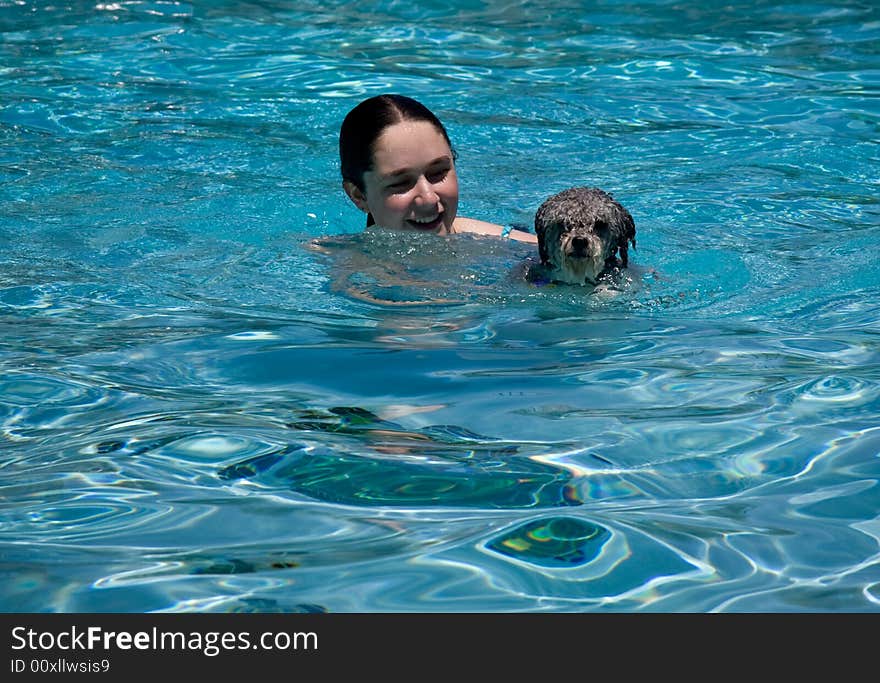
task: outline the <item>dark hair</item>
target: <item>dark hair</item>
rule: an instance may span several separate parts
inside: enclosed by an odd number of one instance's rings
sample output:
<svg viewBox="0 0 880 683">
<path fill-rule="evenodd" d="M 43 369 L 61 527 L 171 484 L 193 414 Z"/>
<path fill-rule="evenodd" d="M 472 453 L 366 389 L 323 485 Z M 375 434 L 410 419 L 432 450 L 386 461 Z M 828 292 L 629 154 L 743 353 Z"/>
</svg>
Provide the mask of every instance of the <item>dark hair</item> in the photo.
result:
<svg viewBox="0 0 880 683">
<path fill-rule="evenodd" d="M 425 106 L 412 98 L 396 94 L 383 94 L 366 99 L 353 108 L 346 116 L 340 128 L 339 143 L 340 165 L 343 180 L 351 182 L 362 191 L 365 190 L 364 173 L 372 169 L 374 146 L 377 139 L 388 126 L 403 121 L 426 121 L 432 124 L 443 136 L 450 148 L 454 160 L 456 156 L 445 128 L 438 118 Z"/>
</svg>

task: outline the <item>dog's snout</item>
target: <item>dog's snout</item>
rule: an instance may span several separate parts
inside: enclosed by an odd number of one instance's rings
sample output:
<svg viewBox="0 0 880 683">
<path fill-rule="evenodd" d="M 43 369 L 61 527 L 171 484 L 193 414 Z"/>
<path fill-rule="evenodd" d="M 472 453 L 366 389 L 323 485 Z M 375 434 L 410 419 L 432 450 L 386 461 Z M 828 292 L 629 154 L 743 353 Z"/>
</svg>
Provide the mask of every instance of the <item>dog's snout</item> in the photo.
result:
<svg viewBox="0 0 880 683">
<path fill-rule="evenodd" d="M 572 255 L 579 257 L 583 257 L 588 254 L 589 240 L 583 237 L 575 237 L 571 239 Z"/>
</svg>

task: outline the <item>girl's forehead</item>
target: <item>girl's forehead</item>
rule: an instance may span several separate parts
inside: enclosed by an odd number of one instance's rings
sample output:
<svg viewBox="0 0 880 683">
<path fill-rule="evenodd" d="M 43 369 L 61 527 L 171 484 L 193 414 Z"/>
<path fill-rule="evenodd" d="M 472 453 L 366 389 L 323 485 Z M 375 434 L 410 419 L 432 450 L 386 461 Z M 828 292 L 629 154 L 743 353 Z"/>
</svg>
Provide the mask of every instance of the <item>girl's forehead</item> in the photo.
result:
<svg viewBox="0 0 880 683">
<path fill-rule="evenodd" d="M 374 148 L 374 170 L 380 173 L 392 172 L 398 169 L 415 168 L 431 163 L 444 156 L 452 157 L 450 148 L 441 132 L 432 123 L 425 121 L 402 121 L 389 125 L 377 139 Z"/>
</svg>

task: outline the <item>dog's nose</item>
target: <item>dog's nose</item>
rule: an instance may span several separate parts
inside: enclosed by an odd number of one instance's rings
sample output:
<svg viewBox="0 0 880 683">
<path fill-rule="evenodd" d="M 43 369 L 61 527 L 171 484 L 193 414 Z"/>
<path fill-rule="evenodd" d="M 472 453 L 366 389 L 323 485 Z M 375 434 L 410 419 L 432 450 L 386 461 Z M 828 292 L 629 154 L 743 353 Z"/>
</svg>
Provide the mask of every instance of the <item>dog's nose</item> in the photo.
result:
<svg viewBox="0 0 880 683">
<path fill-rule="evenodd" d="M 586 256 L 588 252 L 589 242 L 585 237 L 574 237 L 571 242 L 573 255 L 577 257 L 582 257 Z"/>
</svg>

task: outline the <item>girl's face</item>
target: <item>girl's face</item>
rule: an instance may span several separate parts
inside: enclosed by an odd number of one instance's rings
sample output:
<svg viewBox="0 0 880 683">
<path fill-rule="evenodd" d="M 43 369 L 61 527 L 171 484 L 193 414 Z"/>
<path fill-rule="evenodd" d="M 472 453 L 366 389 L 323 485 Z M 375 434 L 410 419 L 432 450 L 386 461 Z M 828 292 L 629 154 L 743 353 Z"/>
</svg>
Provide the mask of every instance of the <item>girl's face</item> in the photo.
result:
<svg viewBox="0 0 880 683">
<path fill-rule="evenodd" d="M 346 192 L 358 207 L 370 213 L 378 226 L 386 228 L 412 230 L 450 235 L 458 206 L 458 184 L 451 150 L 442 134 L 428 121 L 401 121 L 387 127 L 374 143 L 373 169 L 364 173 L 364 193 L 350 182 L 345 183 Z"/>
</svg>

